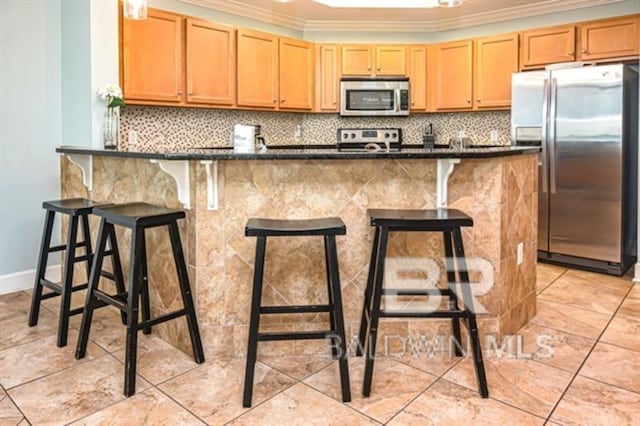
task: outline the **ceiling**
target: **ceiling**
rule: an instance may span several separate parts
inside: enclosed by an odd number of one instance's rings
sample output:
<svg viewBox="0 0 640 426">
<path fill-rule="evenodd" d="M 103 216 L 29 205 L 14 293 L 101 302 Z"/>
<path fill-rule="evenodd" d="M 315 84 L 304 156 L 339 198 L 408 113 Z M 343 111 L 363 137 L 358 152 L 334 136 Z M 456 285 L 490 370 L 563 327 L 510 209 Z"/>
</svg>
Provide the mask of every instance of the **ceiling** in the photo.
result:
<svg viewBox="0 0 640 426">
<path fill-rule="evenodd" d="M 295 0 L 290 3 L 279 3 L 272 0 L 182 0 L 183 2 L 197 5 L 301 31 L 385 31 L 412 32 L 417 31 L 432 32 L 453 29 L 551 13 L 573 10 L 579 8 L 619 2 L 624 0 L 466 0 L 462 6 L 451 8 L 440 7 L 427 9 L 399 8 L 370 9 L 346 8 L 333 8 L 308 0 Z"/>
</svg>

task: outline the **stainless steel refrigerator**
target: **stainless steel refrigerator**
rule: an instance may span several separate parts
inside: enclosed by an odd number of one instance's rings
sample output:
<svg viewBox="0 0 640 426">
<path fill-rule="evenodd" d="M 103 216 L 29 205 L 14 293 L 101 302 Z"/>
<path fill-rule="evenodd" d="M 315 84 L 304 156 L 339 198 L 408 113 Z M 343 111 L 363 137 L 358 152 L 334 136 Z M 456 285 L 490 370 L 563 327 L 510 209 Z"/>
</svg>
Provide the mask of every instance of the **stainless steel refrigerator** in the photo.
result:
<svg viewBox="0 0 640 426">
<path fill-rule="evenodd" d="M 611 65 L 550 68 L 546 70 L 517 73 L 512 76 L 512 144 L 539 144 L 542 148 L 539 164 L 539 203 L 538 258 L 543 261 L 569 265 L 621 276 L 635 260 L 637 235 L 638 135 L 638 70 L 631 65 Z"/>
</svg>

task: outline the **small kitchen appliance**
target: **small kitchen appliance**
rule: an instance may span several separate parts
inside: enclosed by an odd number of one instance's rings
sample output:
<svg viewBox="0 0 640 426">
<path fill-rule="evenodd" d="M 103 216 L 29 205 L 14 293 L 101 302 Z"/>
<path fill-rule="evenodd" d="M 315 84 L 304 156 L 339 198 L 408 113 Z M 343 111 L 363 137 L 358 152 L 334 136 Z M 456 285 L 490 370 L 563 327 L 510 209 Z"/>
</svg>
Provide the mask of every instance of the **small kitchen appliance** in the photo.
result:
<svg viewBox="0 0 640 426">
<path fill-rule="evenodd" d="M 402 142 L 402 128 L 342 128 L 337 130 L 337 149 L 340 151 L 400 151 Z"/>
<path fill-rule="evenodd" d="M 408 77 L 397 77 L 395 78 L 343 78 L 340 82 L 340 116 L 409 116 L 409 90 L 410 86 Z"/>
</svg>

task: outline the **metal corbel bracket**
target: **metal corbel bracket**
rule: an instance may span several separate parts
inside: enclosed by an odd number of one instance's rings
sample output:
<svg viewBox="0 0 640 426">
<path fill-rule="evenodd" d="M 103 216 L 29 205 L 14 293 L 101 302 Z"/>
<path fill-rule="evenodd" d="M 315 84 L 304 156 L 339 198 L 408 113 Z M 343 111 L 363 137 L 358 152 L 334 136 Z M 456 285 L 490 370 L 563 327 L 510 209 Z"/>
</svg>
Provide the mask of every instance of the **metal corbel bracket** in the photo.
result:
<svg viewBox="0 0 640 426">
<path fill-rule="evenodd" d="M 460 158 L 448 158 L 446 159 L 437 159 L 437 208 L 446 208 L 448 204 L 448 180 L 456 164 L 460 163 Z"/>
<path fill-rule="evenodd" d="M 81 169 L 82 175 L 82 180 L 83 184 L 90 193 L 93 188 L 93 169 L 92 165 L 93 161 L 93 156 L 85 154 L 65 154 L 70 161 Z"/>
<path fill-rule="evenodd" d="M 200 163 L 205 166 L 206 178 L 207 200 L 207 210 L 218 210 L 219 206 L 218 195 L 218 162 L 211 160 L 202 160 Z"/>
<path fill-rule="evenodd" d="M 184 209 L 190 209 L 190 177 L 189 160 L 165 160 L 151 159 L 150 162 L 158 165 L 160 169 L 171 176 L 175 181 L 177 185 L 177 192 L 178 198 Z"/>
</svg>

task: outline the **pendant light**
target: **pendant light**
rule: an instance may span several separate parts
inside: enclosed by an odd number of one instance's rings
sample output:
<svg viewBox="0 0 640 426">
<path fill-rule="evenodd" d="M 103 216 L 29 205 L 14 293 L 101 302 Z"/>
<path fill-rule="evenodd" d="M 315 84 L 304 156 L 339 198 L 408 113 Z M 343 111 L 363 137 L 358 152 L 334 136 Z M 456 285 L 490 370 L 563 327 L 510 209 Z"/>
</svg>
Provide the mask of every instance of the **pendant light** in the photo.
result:
<svg viewBox="0 0 640 426">
<path fill-rule="evenodd" d="M 147 0 L 124 0 L 123 5 L 123 12 L 124 18 L 128 19 L 137 20 L 143 20 L 147 18 Z"/>
</svg>

